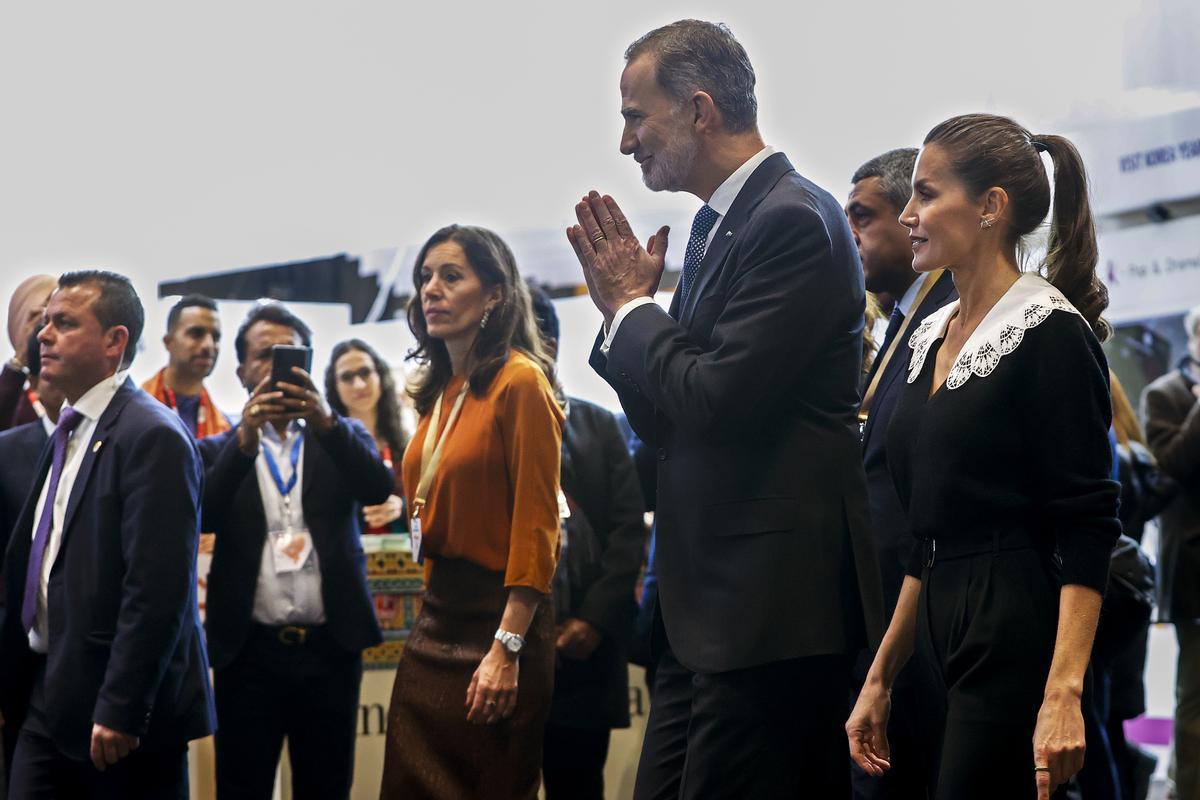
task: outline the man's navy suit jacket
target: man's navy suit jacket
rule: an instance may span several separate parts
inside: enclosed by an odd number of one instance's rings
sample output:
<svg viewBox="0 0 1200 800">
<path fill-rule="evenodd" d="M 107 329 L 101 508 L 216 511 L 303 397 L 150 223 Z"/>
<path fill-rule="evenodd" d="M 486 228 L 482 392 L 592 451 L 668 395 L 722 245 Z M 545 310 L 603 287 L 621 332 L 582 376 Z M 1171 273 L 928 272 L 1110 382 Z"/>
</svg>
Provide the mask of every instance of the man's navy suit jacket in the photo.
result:
<svg viewBox="0 0 1200 800">
<path fill-rule="evenodd" d="M 783 154 L 776 152 L 755 169 L 718 226 L 686 303 L 681 305 L 678 291 L 669 313 L 650 303 L 626 315 L 606 356 L 600 352 L 603 331 L 591 356 L 592 367 L 616 389 L 633 430 L 657 455 L 656 564 L 661 615 L 671 647 L 682 664 L 697 672 L 720 672 L 802 657 L 852 652 L 882 636 L 880 579 L 870 532 L 857 420 L 865 291 L 857 250 L 842 208 L 832 196 L 798 174 Z"/>
<path fill-rule="evenodd" d="M 198 549 L 202 469 L 195 443 L 176 415 L 126 379 L 98 421 L 73 486 L 65 513 L 61 548 L 50 572 L 47 598 L 49 646 L 44 668 L 47 722 L 56 745 L 69 757 L 88 760 L 93 722 L 141 739 L 141 750 L 175 747 L 212 733 L 216 724 L 206 651 L 199 622 L 196 563 Z M 35 662 L 20 615 L 38 496 L 51 466 L 52 448 L 42 450 L 30 492 L 14 527 L 5 562 L 8 609 L 0 643 L 0 707 L 7 721 L 25 716 Z"/>
<path fill-rule="evenodd" d="M 943 273 L 913 312 L 913 317 L 879 381 L 870 409 L 863 436 L 863 458 L 870 502 L 872 527 L 878 549 L 886 613 L 889 619 L 894 611 L 915 540 L 907 528 L 906 517 L 888 466 L 885 440 L 892 415 L 906 382 L 907 368 L 912 352 L 906 341 L 928 315 L 957 298 L 952 276 L 948 271 Z M 866 381 L 868 386 L 874 375 L 874 368 Z"/>
<path fill-rule="evenodd" d="M 360 505 L 382 504 L 393 491 L 395 476 L 380 458 L 370 435 L 359 421 L 339 416 L 330 432 L 305 436 L 301 489 L 304 516 L 320 566 L 322 599 L 328 628 L 334 640 L 348 651 L 357 652 L 383 641 L 366 577 L 366 562 L 360 535 Z M 237 428 L 199 441 L 206 468 L 206 489 L 204 501 L 204 528 L 216 534 L 206 598 L 206 623 L 214 668 L 222 668 L 232 662 L 244 644 L 251 620 L 267 527 L 255 466 L 256 456 L 247 456 L 238 448 Z"/>
</svg>

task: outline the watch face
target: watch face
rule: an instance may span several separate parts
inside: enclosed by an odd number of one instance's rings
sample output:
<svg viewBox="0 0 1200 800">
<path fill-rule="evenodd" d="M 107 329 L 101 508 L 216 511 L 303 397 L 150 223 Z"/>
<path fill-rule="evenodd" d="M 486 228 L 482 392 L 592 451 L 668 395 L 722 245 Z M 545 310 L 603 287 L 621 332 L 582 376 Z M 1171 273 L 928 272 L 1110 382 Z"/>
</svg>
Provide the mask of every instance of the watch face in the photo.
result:
<svg viewBox="0 0 1200 800">
<path fill-rule="evenodd" d="M 515 637 L 510 637 L 504 644 L 509 651 L 513 653 L 518 653 L 521 648 L 520 640 Z"/>
</svg>

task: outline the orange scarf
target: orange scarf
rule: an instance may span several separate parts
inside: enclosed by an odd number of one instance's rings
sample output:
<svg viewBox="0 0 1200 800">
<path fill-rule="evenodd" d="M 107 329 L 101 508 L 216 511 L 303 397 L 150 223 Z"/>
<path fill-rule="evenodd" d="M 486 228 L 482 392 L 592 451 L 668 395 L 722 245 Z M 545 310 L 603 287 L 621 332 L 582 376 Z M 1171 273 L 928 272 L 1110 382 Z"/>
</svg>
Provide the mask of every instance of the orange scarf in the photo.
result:
<svg viewBox="0 0 1200 800">
<path fill-rule="evenodd" d="M 230 429 L 230 424 L 223 414 L 217 409 L 206 389 L 202 389 L 197 420 L 196 438 L 200 439 L 221 433 Z M 142 388 L 158 400 L 172 409 L 176 409 L 175 394 L 165 383 L 165 367 L 143 384 Z"/>
</svg>

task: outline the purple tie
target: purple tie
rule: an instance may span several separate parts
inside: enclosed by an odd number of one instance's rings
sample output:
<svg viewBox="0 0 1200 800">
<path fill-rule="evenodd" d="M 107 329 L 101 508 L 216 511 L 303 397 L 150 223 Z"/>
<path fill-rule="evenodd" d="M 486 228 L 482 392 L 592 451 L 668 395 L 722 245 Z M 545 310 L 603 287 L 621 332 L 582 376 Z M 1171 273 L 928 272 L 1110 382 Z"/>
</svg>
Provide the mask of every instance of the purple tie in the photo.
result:
<svg viewBox="0 0 1200 800">
<path fill-rule="evenodd" d="M 28 563 L 21 617 L 24 629 L 27 633 L 32 630 L 36 619 L 38 595 L 45 552 L 51 531 L 56 494 L 64 466 L 67 444 L 72 432 L 85 417 L 69 407 L 63 407 L 54 435 L 53 459 L 46 499 L 33 542 Z"/>
</svg>

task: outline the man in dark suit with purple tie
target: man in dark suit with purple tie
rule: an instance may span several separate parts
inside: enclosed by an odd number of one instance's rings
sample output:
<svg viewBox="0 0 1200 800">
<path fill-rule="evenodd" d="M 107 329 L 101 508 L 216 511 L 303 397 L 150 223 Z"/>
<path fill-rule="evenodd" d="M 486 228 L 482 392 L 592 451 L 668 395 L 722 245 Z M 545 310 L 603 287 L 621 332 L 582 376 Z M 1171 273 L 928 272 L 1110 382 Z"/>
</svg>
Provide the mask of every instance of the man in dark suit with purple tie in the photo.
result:
<svg viewBox="0 0 1200 800">
<path fill-rule="evenodd" d="M 613 386 L 636 433 L 656 454 L 658 468 L 656 565 L 659 589 L 652 657 L 657 666 L 651 711 L 635 788 L 635 798 L 843 797 L 850 791 L 843 729 L 853 654 L 880 636 L 882 620 L 878 572 L 868 524 L 856 415 L 864 306 L 863 279 L 852 236 L 839 202 L 795 171 L 785 156 L 766 147 L 757 129 L 754 71 L 742 46 L 723 25 L 685 19 L 651 32 L 629 46 L 621 82 L 623 130 L 620 150 L 639 162 L 648 189 L 690 192 L 702 201 L 685 251 L 682 277 L 668 313 L 652 302 L 665 265 L 668 230 L 660 229 L 642 249 L 616 202 L 593 191 L 575 207 L 578 224 L 567 231 L 605 325 L 592 352 L 591 365 Z"/>
<path fill-rule="evenodd" d="M 126 376 L 143 324 L 142 306 L 128 279 L 110 272 L 88 271 L 65 274 L 51 297 L 40 337 L 43 380 L 66 395 L 50 447 L 43 451 L 31 491 L 14 528 L 6 559 L 7 614 L 0 644 L 0 707 L 6 724 L 19 730 L 10 779 L 10 796 L 22 798 L 187 798 L 186 742 L 214 731 L 215 715 L 198 613 L 196 572 L 202 468 L 195 443 L 175 414 L 135 386 Z"/>
</svg>

